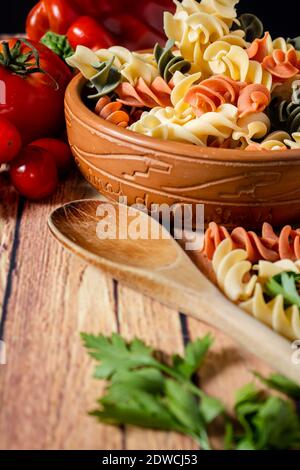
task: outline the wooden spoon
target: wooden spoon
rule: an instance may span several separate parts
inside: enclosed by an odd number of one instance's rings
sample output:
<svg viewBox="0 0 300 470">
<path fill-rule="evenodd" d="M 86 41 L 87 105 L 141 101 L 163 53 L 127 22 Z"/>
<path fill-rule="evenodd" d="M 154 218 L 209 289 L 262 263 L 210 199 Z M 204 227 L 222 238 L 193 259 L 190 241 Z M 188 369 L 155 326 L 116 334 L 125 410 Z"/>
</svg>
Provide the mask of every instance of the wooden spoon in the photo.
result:
<svg viewBox="0 0 300 470">
<path fill-rule="evenodd" d="M 289 341 L 244 312 L 237 306 L 229 301 L 195 266 L 180 246 L 159 223 L 145 214 L 114 202 L 108 203 L 115 209 L 117 216 L 115 221 L 113 217 L 109 223 L 109 230 L 116 230 L 117 235 L 116 239 L 100 239 L 97 233 L 101 219 L 100 212 L 105 210 L 107 203 L 97 200 L 83 200 L 69 203 L 54 211 L 49 218 L 49 226 L 52 233 L 64 246 L 87 261 L 109 273 L 116 279 L 179 311 L 192 316 L 218 329 L 234 339 L 244 348 L 261 359 L 281 373 L 300 384 L 300 365 L 293 364 L 292 359 L 293 350 Z M 120 229 L 124 232 L 133 220 L 137 220 L 137 216 L 154 227 L 159 235 L 158 239 L 125 239 L 124 234 L 118 236 Z M 120 213 L 124 222 L 119 224 Z M 123 214 L 128 218 L 126 223 Z"/>
</svg>

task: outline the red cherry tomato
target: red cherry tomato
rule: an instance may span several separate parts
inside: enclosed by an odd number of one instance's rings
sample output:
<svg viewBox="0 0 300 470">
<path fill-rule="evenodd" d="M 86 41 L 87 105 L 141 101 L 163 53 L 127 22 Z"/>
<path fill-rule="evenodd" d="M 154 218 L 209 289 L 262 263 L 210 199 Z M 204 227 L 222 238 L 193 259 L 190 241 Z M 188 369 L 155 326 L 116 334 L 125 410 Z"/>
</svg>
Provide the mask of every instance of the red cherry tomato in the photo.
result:
<svg viewBox="0 0 300 470">
<path fill-rule="evenodd" d="M 34 200 L 41 200 L 53 194 L 57 188 L 58 180 L 57 168 L 52 154 L 40 147 L 31 146 L 29 145 L 22 150 L 19 156 L 19 158 L 12 163 L 10 169 L 10 175 L 13 184 L 20 194 L 29 199 Z"/>
<path fill-rule="evenodd" d="M 110 16 L 103 20 L 103 23 L 106 29 L 112 34 L 118 38 L 118 44 L 125 45 L 132 50 L 140 50 L 148 48 L 151 43 L 152 46 L 156 43 L 162 41 L 162 35 L 154 31 L 138 19 L 130 14 L 124 13 L 116 15 Z"/>
<path fill-rule="evenodd" d="M 153 42 L 162 41 L 164 37 L 162 27 L 162 12 L 166 10 L 174 10 L 174 5 L 172 0 L 124 0 L 41 0 L 31 11 L 28 16 L 27 21 L 26 31 L 29 38 L 35 40 L 39 40 L 48 30 L 65 35 L 71 26 L 80 16 L 88 16 L 101 26 L 108 15 L 108 32 L 113 33 L 116 29 L 121 33 L 116 35 L 121 44 L 132 49 L 146 48 L 153 47 Z M 123 14 L 128 14 L 127 18 L 131 17 L 135 17 L 137 23 L 131 23 L 127 26 L 120 17 Z M 94 50 L 99 45 L 97 42 L 91 46 Z M 137 25 L 137 31 L 132 31 L 132 25 Z M 141 29 L 141 24 L 144 24 L 146 31 Z M 103 40 L 100 42 L 100 47 L 109 47 L 107 46 L 102 46 Z M 142 38 L 138 37 L 140 32 L 143 36 Z M 153 38 L 154 31 L 158 34 Z"/>
<path fill-rule="evenodd" d="M 164 38 L 163 20 L 165 11 L 175 11 L 175 4 L 172 5 L 172 2 L 169 0 L 149 0 L 143 2 L 137 1 L 134 9 L 134 13 L 136 17 L 143 21 L 146 25 L 154 30 L 160 34 Z"/>
<path fill-rule="evenodd" d="M 52 154 L 55 161 L 59 176 L 64 178 L 69 171 L 72 165 L 72 154 L 69 145 L 62 141 L 57 139 L 48 138 L 45 138 L 34 141 L 31 145 L 42 148 Z"/>
<path fill-rule="evenodd" d="M 0 164 L 7 163 L 14 159 L 17 156 L 21 149 L 22 143 L 20 134 L 16 127 L 9 121 L 3 118 L 0 118 Z"/>
<path fill-rule="evenodd" d="M 104 14 L 112 14 L 117 13 L 121 11 L 125 11 L 132 6 L 134 0 L 71 0 L 69 1 L 82 11 L 82 14 L 85 14 L 97 19 L 97 20 L 101 20 Z"/>
<path fill-rule="evenodd" d="M 31 41 L 29 46 L 24 43 L 20 43 L 20 50 L 15 58 L 11 56 L 17 43 L 17 38 L 0 44 L 0 50 L 2 57 L 0 55 L 0 82 L 1 86 L 0 117 L 5 117 L 15 125 L 20 132 L 24 145 L 38 138 L 55 135 L 64 128 L 64 96 L 66 87 L 72 77 L 72 73 L 65 63 L 54 53 L 44 45 Z M 40 69 L 44 71 L 31 73 L 31 68 L 36 68 L 37 64 L 33 52 L 38 53 Z M 27 54 L 31 54 L 28 65 L 24 66 L 18 61 Z M 4 55 L 9 56 L 6 62 Z"/>
<path fill-rule="evenodd" d="M 71 26 L 68 30 L 67 35 L 69 41 L 74 50 L 78 45 L 82 45 L 96 50 L 98 49 L 107 48 L 111 47 L 114 43 L 112 36 L 95 20 L 91 17 L 87 16 L 83 16 L 76 20 Z"/>
<path fill-rule="evenodd" d="M 26 24 L 26 33 L 29 39 L 36 41 L 39 41 L 42 37 L 49 29 L 49 22 L 44 2 L 40 1 L 32 9 L 27 17 Z"/>
<path fill-rule="evenodd" d="M 37 41 L 39 41 L 44 34 L 49 30 L 59 34 L 65 34 L 70 25 L 76 20 L 79 15 L 77 8 L 74 5 L 71 0 L 41 0 L 30 12 L 27 18 L 26 27 L 26 31 L 28 38 Z"/>
</svg>

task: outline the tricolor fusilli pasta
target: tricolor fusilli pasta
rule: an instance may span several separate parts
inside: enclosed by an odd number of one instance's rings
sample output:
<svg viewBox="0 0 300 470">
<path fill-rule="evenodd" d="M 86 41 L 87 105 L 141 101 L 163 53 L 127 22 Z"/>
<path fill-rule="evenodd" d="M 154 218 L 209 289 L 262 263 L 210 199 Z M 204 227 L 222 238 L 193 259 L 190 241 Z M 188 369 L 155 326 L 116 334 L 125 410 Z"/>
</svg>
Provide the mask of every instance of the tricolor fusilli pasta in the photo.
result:
<svg viewBox="0 0 300 470">
<path fill-rule="evenodd" d="M 88 96 L 92 102 L 104 96 L 127 107 L 125 111 L 131 116 L 129 130 L 157 138 L 189 143 L 194 145 L 250 151 L 281 151 L 300 148 L 300 42 L 298 37 L 291 39 L 281 37 L 273 38 L 256 16 L 248 13 L 237 17 L 237 5 L 240 0 L 174 0 L 176 11 L 164 13 L 164 27 L 168 41 L 164 44 L 155 44 L 152 52 L 133 52 L 119 46 L 93 51 L 79 45 L 73 56 L 67 59 L 69 65 L 80 70 L 87 80 Z M 93 110 L 95 103 L 90 103 Z"/>
</svg>

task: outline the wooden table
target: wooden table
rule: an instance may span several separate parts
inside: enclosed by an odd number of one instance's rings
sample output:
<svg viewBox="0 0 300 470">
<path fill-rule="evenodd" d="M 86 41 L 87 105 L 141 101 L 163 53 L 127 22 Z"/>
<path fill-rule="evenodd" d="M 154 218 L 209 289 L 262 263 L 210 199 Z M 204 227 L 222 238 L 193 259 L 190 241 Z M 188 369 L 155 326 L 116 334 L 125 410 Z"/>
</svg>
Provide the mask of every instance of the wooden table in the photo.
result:
<svg viewBox="0 0 300 470">
<path fill-rule="evenodd" d="M 201 373 L 201 385 L 207 392 L 223 399 L 231 409 L 234 397 L 234 391 L 252 379 L 251 370 L 255 369 L 265 373 L 269 372 L 265 365 L 241 351 L 234 342 L 216 331 L 133 291 L 67 252 L 52 238 L 47 227 L 47 218 L 52 209 L 68 201 L 94 196 L 93 190 L 76 174 L 60 187 L 56 195 L 45 204 L 34 204 L 21 200 L 10 186 L 5 173 L 0 173 L 0 299 L 1 337 L 5 338 L 7 353 L 7 365 L 0 367 L 0 449 L 147 449 L 162 450 L 196 449 L 195 444 L 190 439 L 171 433 L 154 432 L 130 428 L 122 429 L 103 426 L 87 415 L 87 411 L 94 408 L 95 401 L 103 389 L 103 384 L 92 378 L 93 365 L 81 343 L 79 331 L 110 334 L 116 330 L 129 339 L 136 336 L 143 339 L 152 346 L 166 353 L 182 352 L 185 341 L 212 332 L 215 337 L 215 344 Z"/>
</svg>

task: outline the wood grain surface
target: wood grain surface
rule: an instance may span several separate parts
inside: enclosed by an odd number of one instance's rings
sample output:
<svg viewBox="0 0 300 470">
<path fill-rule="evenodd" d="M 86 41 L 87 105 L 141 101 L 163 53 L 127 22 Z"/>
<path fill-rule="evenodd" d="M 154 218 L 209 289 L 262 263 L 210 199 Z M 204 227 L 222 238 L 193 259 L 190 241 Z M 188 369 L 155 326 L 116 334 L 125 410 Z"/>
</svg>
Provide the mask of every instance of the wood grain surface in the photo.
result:
<svg viewBox="0 0 300 470">
<path fill-rule="evenodd" d="M 46 221 L 50 212 L 61 204 L 76 199 L 94 197 L 94 193 L 79 176 L 75 175 L 66 182 L 52 199 L 42 204 L 32 204 L 19 199 L 9 185 L 4 175 L 0 173 L 0 298 L 1 338 L 5 340 L 7 348 L 7 364 L 0 367 L 0 449 L 175 449 L 194 449 L 195 445 L 191 440 L 173 433 L 163 433 L 130 428 L 112 428 L 98 424 L 93 418 L 87 416 L 87 411 L 94 407 L 95 400 L 103 391 L 103 384 L 92 378 L 93 365 L 82 346 L 79 335 L 80 331 L 110 333 L 118 330 L 128 339 L 137 336 L 164 353 L 182 352 L 185 342 L 212 331 L 215 337 L 215 343 L 199 379 L 204 389 L 226 401 L 229 409 L 232 405 L 235 390 L 250 380 L 252 369 L 268 372 L 265 365 L 240 350 L 232 340 L 199 322 L 185 317 L 178 312 L 167 308 L 116 282 L 108 276 L 65 251 L 49 234 Z"/>
</svg>

